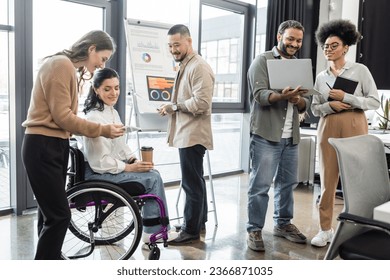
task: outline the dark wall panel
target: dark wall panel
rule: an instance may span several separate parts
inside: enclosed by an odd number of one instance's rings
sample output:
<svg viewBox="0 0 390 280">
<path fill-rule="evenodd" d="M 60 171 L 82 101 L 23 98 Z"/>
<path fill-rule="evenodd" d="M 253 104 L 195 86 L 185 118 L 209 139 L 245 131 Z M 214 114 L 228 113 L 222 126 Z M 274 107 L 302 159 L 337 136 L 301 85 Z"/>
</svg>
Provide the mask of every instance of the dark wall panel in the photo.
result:
<svg viewBox="0 0 390 280">
<path fill-rule="evenodd" d="M 357 54 L 357 61 L 367 66 L 370 70 L 376 82 L 378 89 L 390 89 L 390 48 L 389 21 L 390 1 L 386 0 L 373 0 L 367 1 L 360 0 L 360 12 L 359 30 L 363 37 L 361 41 L 358 45 Z"/>
</svg>

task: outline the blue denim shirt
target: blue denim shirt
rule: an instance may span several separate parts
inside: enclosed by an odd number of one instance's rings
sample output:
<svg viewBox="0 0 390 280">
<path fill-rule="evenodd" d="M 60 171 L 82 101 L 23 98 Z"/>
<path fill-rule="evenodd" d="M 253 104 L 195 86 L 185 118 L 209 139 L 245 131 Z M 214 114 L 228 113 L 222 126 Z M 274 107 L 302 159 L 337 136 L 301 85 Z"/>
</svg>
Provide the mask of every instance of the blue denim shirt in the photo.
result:
<svg viewBox="0 0 390 280">
<path fill-rule="evenodd" d="M 250 130 L 252 134 L 255 134 L 269 141 L 276 142 L 280 142 L 282 135 L 287 111 L 288 101 L 286 100 L 270 104 L 269 97 L 274 90 L 270 89 L 268 73 L 266 59 L 282 59 L 276 47 L 271 50 L 273 51 L 268 51 L 256 57 L 249 68 L 247 77 L 249 86 L 250 110 Z M 293 119 L 293 144 L 298 144 L 300 139 L 299 124 L 299 113 L 305 112 L 310 105 L 310 97 L 303 97 L 306 103 L 305 109 L 299 112 L 296 106 L 294 106 Z"/>
</svg>

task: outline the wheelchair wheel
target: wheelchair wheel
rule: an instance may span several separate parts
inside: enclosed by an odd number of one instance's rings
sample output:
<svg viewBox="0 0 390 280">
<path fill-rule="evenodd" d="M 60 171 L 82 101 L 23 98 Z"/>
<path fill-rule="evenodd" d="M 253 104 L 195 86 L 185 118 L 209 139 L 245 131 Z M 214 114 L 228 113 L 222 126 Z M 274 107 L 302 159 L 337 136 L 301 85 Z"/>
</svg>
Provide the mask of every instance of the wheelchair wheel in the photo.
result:
<svg viewBox="0 0 390 280">
<path fill-rule="evenodd" d="M 142 222 L 138 207 L 132 198 L 127 193 L 117 186 L 108 182 L 96 181 L 84 181 L 67 190 L 67 195 L 71 212 L 71 219 L 69 227 L 66 234 L 62 249 L 62 257 L 65 259 L 82 259 L 117 260 L 130 258 L 136 249 L 140 241 L 142 233 Z"/>
</svg>

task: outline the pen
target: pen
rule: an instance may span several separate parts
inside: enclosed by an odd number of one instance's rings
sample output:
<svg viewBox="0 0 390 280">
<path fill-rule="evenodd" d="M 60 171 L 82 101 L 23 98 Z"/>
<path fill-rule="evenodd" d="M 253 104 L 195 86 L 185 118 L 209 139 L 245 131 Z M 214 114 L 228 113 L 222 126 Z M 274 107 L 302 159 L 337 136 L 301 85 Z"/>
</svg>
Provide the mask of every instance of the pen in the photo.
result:
<svg viewBox="0 0 390 280">
<path fill-rule="evenodd" d="M 333 89 L 326 81 L 326 84 L 329 88 L 330 89 L 332 90 Z"/>
</svg>

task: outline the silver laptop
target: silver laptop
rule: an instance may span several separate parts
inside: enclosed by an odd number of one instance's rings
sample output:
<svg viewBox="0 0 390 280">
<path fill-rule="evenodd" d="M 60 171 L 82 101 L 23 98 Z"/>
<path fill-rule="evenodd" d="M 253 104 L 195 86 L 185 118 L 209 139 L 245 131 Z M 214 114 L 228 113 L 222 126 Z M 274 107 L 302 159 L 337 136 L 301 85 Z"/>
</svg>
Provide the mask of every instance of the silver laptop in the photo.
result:
<svg viewBox="0 0 390 280">
<path fill-rule="evenodd" d="M 268 59 L 267 62 L 268 72 L 270 85 L 270 89 L 281 90 L 288 86 L 293 89 L 300 85 L 302 89 L 306 89 L 310 90 L 313 89 L 313 84 L 312 63 L 311 59 Z"/>
</svg>

